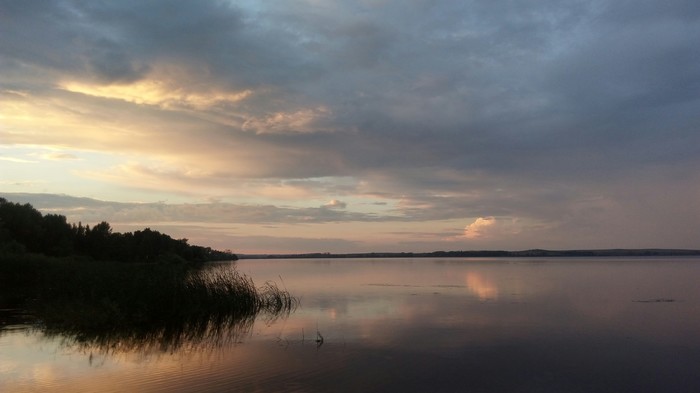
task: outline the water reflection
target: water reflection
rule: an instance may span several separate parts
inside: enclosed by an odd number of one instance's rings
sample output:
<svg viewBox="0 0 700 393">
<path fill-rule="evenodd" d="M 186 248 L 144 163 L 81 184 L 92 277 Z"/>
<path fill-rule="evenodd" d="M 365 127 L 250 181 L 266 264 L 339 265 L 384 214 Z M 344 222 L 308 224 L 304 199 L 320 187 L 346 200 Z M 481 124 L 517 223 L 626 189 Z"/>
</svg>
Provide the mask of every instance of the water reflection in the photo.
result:
<svg viewBox="0 0 700 393">
<path fill-rule="evenodd" d="M 293 341 L 297 331 L 318 325 L 326 334 L 325 351 L 336 345 L 345 349 L 347 374 L 363 373 L 368 382 L 352 387 L 380 391 L 382 386 L 405 391 L 686 391 L 690 387 L 700 387 L 700 378 L 694 370 L 700 363 L 700 288 L 695 284 L 700 276 L 700 260 L 601 259 L 531 260 L 506 259 L 490 260 L 454 260 L 433 260 L 326 261 L 322 264 L 311 261 L 244 261 L 239 267 L 259 278 L 281 270 L 289 289 L 302 298 L 302 308 L 274 334 Z M 372 373 L 380 369 L 397 379 L 389 382 Z M 639 302 L 640 299 L 673 299 L 665 302 Z M 342 380 L 346 374 L 333 371 L 333 377 Z"/>
<path fill-rule="evenodd" d="M 473 293 L 477 295 L 480 300 L 493 299 L 497 299 L 499 292 L 498 287 L 491 281 L 487 279 L 480 274 L 475 272 L 466 273 L 465 281 L 468 289 Z"/>
<path fill-rule="evenodd" d="M 700 391 L 700 377 L 696 372 L 700 361 L 700 310 L 700 260 L 547 259 L 437 260 L 240 260 L 237 269 L 261 282 L 283 278 L 285 288 L 300 299 L 300 307 L 286 318 L 252 317 L 233 324 L 222 321 L 133 336 L 83 337 L 81 353 L 54 349 L 59 336 L 46 337 L 42 344 L 30 333 L 18 339 L 17 333 L 0 333 L 0 377 L 0 391 L 44 390 L 49 391 L 93 391 L 118 386 L 119 390 L 160 391 L 299 391 L 310 392 L 361 391 L 530 392 L 534 391 L 669 392 Z M 17 377 L 31 360 L 19 364 L 15 359 L 30 359 L 43 351 L 59 351 L 61 355 L 35 364 L 33 376 Z M 325 337 L 322 347 L 315 342 L 317 329 Z M 122 357 L 108 349 L 119 348 Z M 99 354 L 94 348 L 107 349 Z"/>
<path fill-rule="evenodd" d="M 127 352 L 152 353 L 173 353 L 178 351 L 209 350 L 226 347 L 239 342 L 249 333 L 256 317 L 247 315 L 240 318 L 234 317 L 219 317 L 206 320 L 184 321 L 179 324 L 170 324 L 166 326 L 134 330 L 88 331 L 90 332 L 61 329 L 31 328 L 41 334 L 47 339 L 60 339 L 63 345 L 71 346 L 85 352 L 97 352 L 101 354 L 117 354 Z"/>
</svg>

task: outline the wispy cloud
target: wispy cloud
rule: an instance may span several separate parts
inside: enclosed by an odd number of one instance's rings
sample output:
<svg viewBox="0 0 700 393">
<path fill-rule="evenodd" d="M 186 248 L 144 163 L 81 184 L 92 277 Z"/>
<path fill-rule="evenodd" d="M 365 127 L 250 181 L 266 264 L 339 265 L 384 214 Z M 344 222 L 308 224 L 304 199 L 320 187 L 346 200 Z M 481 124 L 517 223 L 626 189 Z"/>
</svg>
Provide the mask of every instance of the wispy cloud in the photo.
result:
<svg viewBox="0 0 700 393">
<path fill-rule="evenodd" d="M 322 206 L 324 207 L 332 209 L 344 209 L 347 207 L 347 203 L 336 199 L 333 199 Z"/>
<path fill-rule="evenodd" d="M 79 157 L 73 154 L 69 153 L 53 152 L 55 153 L 50 153 L 41 155 L 41 158 L 47 160 L 54 160 L 58 161 L 63 160 L 77 160 L 80 158 Z"/>
<path fill-rule="evenodd" d="M 16 163 L 27 164 L 35 164 L 39 162 L 37 161 L 24 159 L 13 157 L 4 157 L 0 156 L 0 160 L 5 161 Z"/>
</svg>

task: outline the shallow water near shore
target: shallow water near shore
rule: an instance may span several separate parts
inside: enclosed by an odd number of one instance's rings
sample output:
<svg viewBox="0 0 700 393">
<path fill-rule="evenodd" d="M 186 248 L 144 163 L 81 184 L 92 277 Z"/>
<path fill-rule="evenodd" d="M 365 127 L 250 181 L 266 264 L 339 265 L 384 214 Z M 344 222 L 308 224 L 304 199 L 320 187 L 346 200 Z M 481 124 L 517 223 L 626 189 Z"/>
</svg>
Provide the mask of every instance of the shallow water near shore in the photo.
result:
<svg viewBox="0 0 700 393">
<path fill-rule="evenodd" d="M 21 324 L 21 318 L 9 319 L 0 332 L 0 392 L 56 391 L 220 392 L 233 391 L 287 392 L 388 391 L 421 392 L 700 392 L 700 258 L 510 258 L 476 259 L 447 258 L 443 259 L 336 259 L 240 260 L 233 265 L 260 285 L 272 280 L 299 299 L 299 307 L 288 316 L 260 315 L 253 324 L 240 327 L 233 332 L 217 331 L 189 342 L 185 331 L 177 345 L 157 341 L 87 343 L 59 334 L 49 335 Z"/>
</svg>

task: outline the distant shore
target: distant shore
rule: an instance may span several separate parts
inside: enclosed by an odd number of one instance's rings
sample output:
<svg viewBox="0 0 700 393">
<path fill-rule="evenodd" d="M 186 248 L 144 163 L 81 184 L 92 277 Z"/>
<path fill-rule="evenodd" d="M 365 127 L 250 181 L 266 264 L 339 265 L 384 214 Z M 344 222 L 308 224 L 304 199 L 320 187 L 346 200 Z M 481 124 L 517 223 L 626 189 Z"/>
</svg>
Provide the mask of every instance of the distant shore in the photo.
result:
<svg viewBox="0 0 700 393">
<path fill-rule="evenodd" d="M 488 250 L 462 251 L 437 251 L 424 253 L 408 252 L 381 252 L 359 253 L 313 253 L 291 254 L 237 254 L 240 259 L 259 259 L 324 258 L 428 258 L 433 257 L 446 258 L 453 257 L 457 258 L 496 257 L 624 257 L 687 256 L 700 256 L 700 250 L 686 249 L 651 249 L 602 249 L 580 250 L 553 250 L 535 249 L 516 251 Z"/>
</svg>

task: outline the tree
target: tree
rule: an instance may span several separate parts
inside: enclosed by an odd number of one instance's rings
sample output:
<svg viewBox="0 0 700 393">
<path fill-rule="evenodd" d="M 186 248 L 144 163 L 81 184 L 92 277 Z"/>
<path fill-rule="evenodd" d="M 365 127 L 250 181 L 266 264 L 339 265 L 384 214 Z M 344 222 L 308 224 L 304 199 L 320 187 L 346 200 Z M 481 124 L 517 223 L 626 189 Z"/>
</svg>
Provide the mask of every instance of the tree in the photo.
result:
<svg viewBox="0 0 700 393">
<path fill-rule="evenodd" d="M 189 244 L 187 239 L 176 240 L 167 235 L 147 228 L 141 231 L 122 233 L 114 232 L 109 223 L 103 221 L 91 228 L 89 225 L 76 224 L 68 224 L 65 216 L 54 214 L 43 215 L 29 204 L 22 205 L 0 198 L 0 252 L 36 252 L 53 256 L 86 255 L 98 260 L 140 261 L 145 262 L 180 261 L 201 262 L 215 260 L 234 260 L 238 258 L 228 250 L 224 252 Z"/>
<path fill-rule="evenodd" d="M 86 238 L 87 248 L 89 255 L 96 259 L 108 259 L 113 254 L 111 238 L 112 234 L 112 229 L 109 223 L 102 221 L 91 229 L 86 227 Z"/>
<path fill-rule="evenodd" d="M 57 256 L 66 256 L 74 253 L 74 240 L 75 238 L 72 227 L 67 223 L 65 216 L 54 214 L 48 214 L 43 217 L 43 232 L 44 236 L 42 244 L 42 251 L 48 255 Z"/>
<path fill-rule="evenodd" d="M 42 252 L 43 234 L 43 222 L 41 213 L 33 208 L 30 204 L 21 205 L 17 203 L 9 202 L 3 198 L 0 198 L 0 222 L 2 222 L 3 235 L 6 239 L 6 242 L 16 242 L 23 245 L 28 251 L 37 252 Z"/>
</svg>

